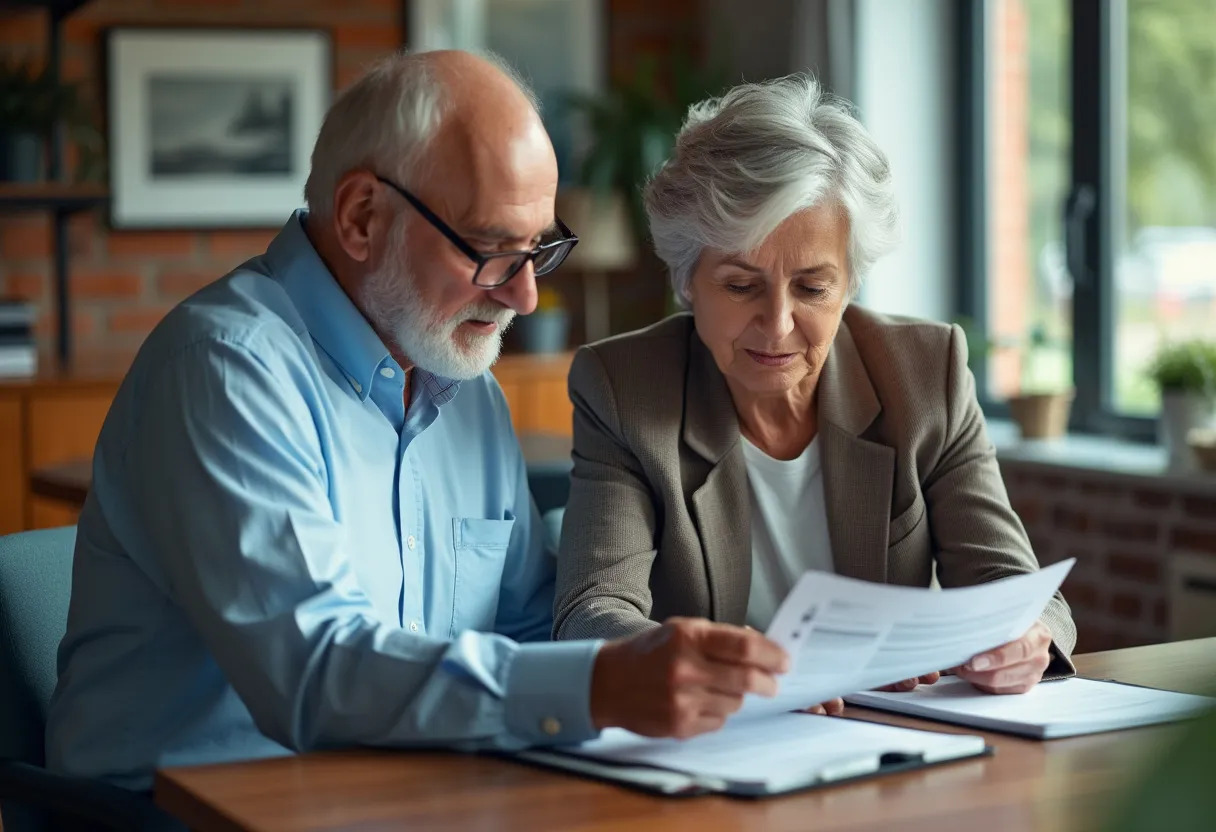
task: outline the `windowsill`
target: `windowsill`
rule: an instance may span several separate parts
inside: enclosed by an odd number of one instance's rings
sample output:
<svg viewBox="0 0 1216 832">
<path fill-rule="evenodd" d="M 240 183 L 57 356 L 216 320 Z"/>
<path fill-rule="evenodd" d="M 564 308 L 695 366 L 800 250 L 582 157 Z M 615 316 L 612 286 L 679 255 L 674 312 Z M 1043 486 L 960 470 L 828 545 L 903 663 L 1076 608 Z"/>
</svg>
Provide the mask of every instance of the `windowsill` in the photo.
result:
<svg viewBox="0 0 1216 832">
<path fill-rule="evenodd" d="M 1140 444 L 1114 438 L 1088 435 L 1070 434 L 1056 440 L 1021 440 L 1016 426 L 1011 420 L 989 419 L 987 423 L 989 436 L 995 447 L 999 461 L 1049 468 L 1093 472 L 1121 479 L 1137 481 L 1150 486 L 1191 493 L 1216 494 L 1216 473 L 1202 472 L 1191 473 L 1167 471 L 1165 450 L 1161 446 Z"/>
</svg>

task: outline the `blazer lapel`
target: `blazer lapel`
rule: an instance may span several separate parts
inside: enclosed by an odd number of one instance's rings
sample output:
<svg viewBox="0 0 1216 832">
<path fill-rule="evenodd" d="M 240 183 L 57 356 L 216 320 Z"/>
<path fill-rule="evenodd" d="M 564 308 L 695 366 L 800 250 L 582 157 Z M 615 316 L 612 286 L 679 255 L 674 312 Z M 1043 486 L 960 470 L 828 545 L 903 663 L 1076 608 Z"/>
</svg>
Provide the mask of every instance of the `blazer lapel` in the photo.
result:
<svg viewBox="0 0 1216 832">
<path fill-rule="evenodd" d="M 683 437 L 685 444 L 712 466 L 702 485 L 691 495 L 692 513 L 702 548 L 711 602 L 710 617 L 716 621 L 739 624 L 745 621 L 751 578 L 749 495 L 746 467 L 741 450 L 737 418 L 726 383 L 708 350 L 690 326 L 689 362 L 686 380 Z"/>
<path fill-rule="evenodd" d="M 819 383 L 818 415 L 827 515 L 835 567 L 839 574 L 875 582 L 885 582 L 887 573 L 887 551 L 895 457 L 894 449 L 862 438 L 862 434 L 880 413 L 881 407 L 848 327 L 846 314 L 827 358 Z"/>
</svg>

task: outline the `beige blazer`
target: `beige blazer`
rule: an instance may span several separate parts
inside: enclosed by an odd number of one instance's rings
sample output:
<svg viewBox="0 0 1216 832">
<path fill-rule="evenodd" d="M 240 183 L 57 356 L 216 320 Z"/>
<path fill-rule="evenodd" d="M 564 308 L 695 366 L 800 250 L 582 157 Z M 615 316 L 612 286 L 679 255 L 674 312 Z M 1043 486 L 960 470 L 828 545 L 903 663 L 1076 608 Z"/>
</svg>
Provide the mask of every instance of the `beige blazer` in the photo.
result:
<svg viewBox="0 0 1216 832">
<path fill-rule="evenodd" d="M 736 415 L 726 382 L 694 328 L 691 314 L 678 314 L 645 329 L 580 348 L 570 371 L 569 390 L 574 407 L 574 466 L 558 561 L 554 632 L 557 639 L 612 638 L 641 631 L 670 616 L 698 616 L 736 624 L 744 623 L 751 578 L 749 487 Z M 1038 568 L 1024 528 L 1010 506 L 967 366 L 965 339 L 958 327 L 886 316 L 853 305 L 847 309 L 821 375 L 817 397 L 820 446 L 830 538 L 836 573 L 865 580 L 912 586 L 930 586 L 934 567 L 941 587 L 969 586 Z M 1057 594 L 1042 617 L 1054 637 L 1052 676 L 1068 672 L 1076 635 L 1066 602 Z"/>
</svg>

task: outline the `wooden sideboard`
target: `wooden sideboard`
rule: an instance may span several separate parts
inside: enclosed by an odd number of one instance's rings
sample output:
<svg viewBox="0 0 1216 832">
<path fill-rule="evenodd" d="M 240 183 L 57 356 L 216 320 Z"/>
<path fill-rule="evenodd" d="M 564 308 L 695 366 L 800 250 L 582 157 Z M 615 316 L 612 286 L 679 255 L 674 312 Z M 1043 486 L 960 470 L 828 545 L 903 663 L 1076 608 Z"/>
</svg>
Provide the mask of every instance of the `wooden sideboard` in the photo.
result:
<svg viewBox="0 0 1216 832">
<path fill-rule="evenodd" d="M 31 474 L 38 469 L 90 458 L 104 419 L 126 367 L 126 362 L 115 361 L 65 370 L 49 369 L 30 379 L 0 379 L 0 534 L 75 523 L 77 511 L 68 504 L 30 492 Z M 572 354 L 544 355 L 509 354 L 502 357 L 493 370 L 505 393 L 517 433 L 536 433 L 569 436 L 572 430 L 572 409 L 565 387 Z"/>
</svg>

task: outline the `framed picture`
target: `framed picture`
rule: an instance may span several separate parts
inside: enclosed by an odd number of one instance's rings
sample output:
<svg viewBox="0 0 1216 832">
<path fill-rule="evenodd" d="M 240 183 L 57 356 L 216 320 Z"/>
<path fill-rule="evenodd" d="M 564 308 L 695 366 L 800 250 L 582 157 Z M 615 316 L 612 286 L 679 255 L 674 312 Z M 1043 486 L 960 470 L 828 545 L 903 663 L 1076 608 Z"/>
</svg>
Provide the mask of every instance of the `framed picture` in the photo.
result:
<svg viewBox="0 0 1216 832">
<path fill-rule="evenodd" d="M 489 49 L 513 65 L 530 84 L 540 100 L 542 117 L 556 152 L 562 183 L 577 177 L 575 168 L 584 154 L 587 142 L 585 123 L 566 106 L 570 93 L 595 94 L 604 92 L 607 62 L 607 36 L 604 0 L 408 0 L 408 43 L 413 51 L 454 48 L 475 50 Z"/>
<path fill-rule="evenodd" d="M 244 228 L 277 227 L 302 203 L 310 155 L 333 90 L 332 43 L 326 31 L 285 29 L 117 28 L 107 30 L 108 136 L 111 188 L 111 225 L 116 228 Z"/>
</svg>

